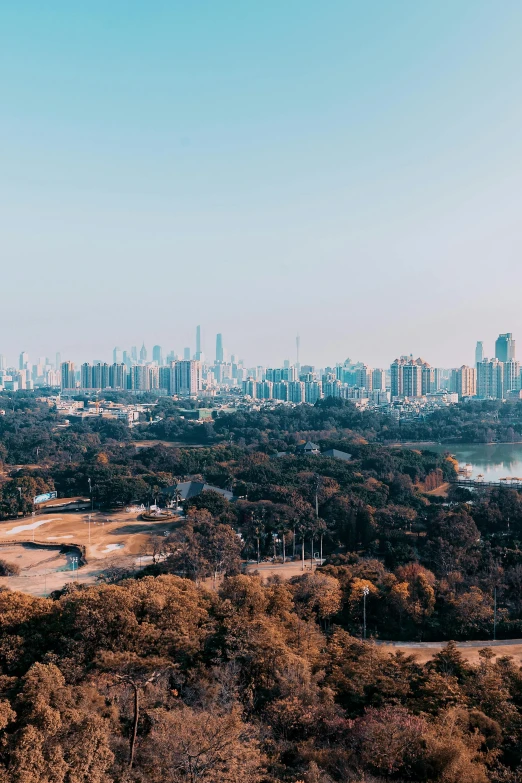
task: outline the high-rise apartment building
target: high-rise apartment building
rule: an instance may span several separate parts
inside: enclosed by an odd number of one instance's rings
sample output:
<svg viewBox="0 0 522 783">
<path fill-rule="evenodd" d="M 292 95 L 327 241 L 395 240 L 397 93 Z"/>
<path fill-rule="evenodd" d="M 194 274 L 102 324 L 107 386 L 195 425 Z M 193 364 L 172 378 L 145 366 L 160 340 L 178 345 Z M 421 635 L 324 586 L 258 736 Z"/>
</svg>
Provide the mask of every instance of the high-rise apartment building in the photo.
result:
<svg viewBox="0 0 522 783">
<path fill-rule="evenodd" d="M 305 401 L 305 384 L 300 381 L 292 381 L 288 383 L 288 401 L 295 403 L 301 403 Z"/>
<path fill-rule="evenodd" d="M 390 368 L 391 388 L 391 393 L 392 397 L 403 397 L 403 367 L 406 360 L 402 357 L 397 359 L 392 363 Z"/>
<path fill-rule="evenodd" d="M 127 382 L 128 370 L 126 364 L 122 363 L 114 363 L 109 369 L 109 387 L 116 390 L 123 390 L 127 388 Z"/>
<path fill-rule="evenodd" d="M 504 395 L 504 363 L 495 358 L 491 360 L 484 359 L 477 367 L 477 396 L 483 399 L 503 399 Z"/>
<path fill-rule="evenodd" d="M 19 369 L 21 370 L 28 369 L 29 365 L 29 357 L 27 352 L 25 351 L 24 351 L 20 353 L 19 360 Z"/>
<path fill-rule="evenodd" d="M 512 391 L 519 391 L 521 387 L 520 380 L 520 363 L 514 359 L 504 363 L 504 395 Z"/>
<path fill-rule="evenodd" d="M 515 341 L 513 340 L 512 333 L 507 333 L 503 334 L 500 334 L 495 343 L 495 358 L 502 362 L 507 362 L 515 359 Z"/>
<path fill-rule="evenodd" d="M 120 364 L 122 363 L 123 359 L 122 349 L 119 347 L 115 347 L 113 350 L 113 364 Z"/>
<path fill-rule="evenodd" d="M 64 390 L 72 389 L 76 387 L 75 374 L 75 367 L 74 362 L 69 361 L 61 363 L 61 389 Z"/>
<path fill-rule="evenodd" d="M 190 353 L 190 347 L 185 347 L 184 349 L 184 353 L 183 355 L 184 361 L 190 361 L 191 358 Z"/>
<path fill-rule="evenodd" d="M 364 388 L 370 390 L 373 388 L 372 384 L 373 380 L 372 373 L 372 369 L 367 367 L 366 365 L 363 365 L 354 370 L 354 374 L 355 386 L 360 388 Z"/>
<path fill-rule="evenodd" d="M 261 381 L 255 383 L 257 384 L 256 395 L 257 399 L 271 399 L 273 395 L 273 383 L 269 381 Z"/>
<path fill-rule="evenodd" d="M 423 369 L 421 364 L 418 361 L 412 360 L 403 365 L 402 369 L 403 377 L 403 381 L 402 385 L 404 397 L 413 398 L 417 398 L 422 396 L 422 383 Z"/>
<path fill-rule="evenodd" d="M 245 396 L 248 396 L 254 399 L 257 398 L 257 381 L 253 378 L 249 376 L 242 384 L 242 391 Z"/>
<path fill-rule="evenodd" d="M 305 382 L 305 402 L 313 404 L 318 400 L 322 398 L 322 383 L 319 381 L 312 381 L 308 382 Z"/>
<path fill-rule="evenodd" d="M 216 363 L 222 363 L 224 360 L 224 353 L 222 336 L 221 332 L 216 335 Z"/>
<path fill-rule="evenodd" d="M 138 391 L 146 391 L 150 390 L 150 368 L 145 365 L 133 365 L 131 369 L 131 389 Z"/>
<path fill-rule="evenodd" d="M 175 384 L 174 389 L 174 393 L 180 396 L 196 396 L 201 389 L 201 366 L 199 362 L 194 360 L 183 360 L 175 363 L 174 368 Z"/>
<path fill-rule="evenodd" d="M 417 398 L 433 391 L 435 384 L 435 373 L 433 368 L 420 358 L 415 359 L 402 356 L 394 361 L 390 367 L 391 385 L 391 393 L 392 397 L 406 397 Z"/>
<path fill-rule="evenodd" d="M 464 365 L 454 371 L 455 375 L 454 388 L 450 389 L 459 395 L 459 401 L 464 398 L 476 396 L 477 390 L 477 368 Z"/>
<path fill-rule="evenodd" d="M 380 391 L 384 391 L 386 388 L 386 374 L 384 369 L 380 368 L 376 368 L 372 370 L 372 390 Z"/>
<path fill-rule="evenodd" d="M 477 341 L 476 345 L 475 354 L 475 366 L 476 366 L 484 360 L 484 355 L 483 342 L 481 341 Z"/>
</svg>

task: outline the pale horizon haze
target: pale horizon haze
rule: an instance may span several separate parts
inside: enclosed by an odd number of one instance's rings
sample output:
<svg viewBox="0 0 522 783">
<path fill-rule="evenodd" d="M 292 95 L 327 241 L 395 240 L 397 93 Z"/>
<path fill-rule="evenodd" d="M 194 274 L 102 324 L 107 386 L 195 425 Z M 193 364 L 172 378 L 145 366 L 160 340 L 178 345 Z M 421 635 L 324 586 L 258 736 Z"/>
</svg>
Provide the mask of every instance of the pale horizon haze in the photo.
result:
<svg viewBox="0 0 522 783">
<path fill-rule="evenodd" d="M 16 364 L 20 351 L 78 361 L 111 360 L 113 346 L 162 345 L 164 352 L 195 346 L 195 327 L 201 323 L 205 355 L 214 359 L 216 332 L 221 332 L 227 349 L 251 364 L 275 366 L 295 357 L 295 336 L 301 335 L 301 362 L 324 366 L 349 358 L 385 367 L 399 354 L 418 354 L 434 366 L 449 367 L 473 362 L 476 340 L 484 340 L 485 355 L 491 357 L 497 333 L 511 331 L 522 347 L 522 234 L 520 212 L 522 201 L 522 3 L 511 0 L 406 1 L 298 0 L 170 2 L 20 2 L 0 6 L 0 353 Z"/>
</svg>

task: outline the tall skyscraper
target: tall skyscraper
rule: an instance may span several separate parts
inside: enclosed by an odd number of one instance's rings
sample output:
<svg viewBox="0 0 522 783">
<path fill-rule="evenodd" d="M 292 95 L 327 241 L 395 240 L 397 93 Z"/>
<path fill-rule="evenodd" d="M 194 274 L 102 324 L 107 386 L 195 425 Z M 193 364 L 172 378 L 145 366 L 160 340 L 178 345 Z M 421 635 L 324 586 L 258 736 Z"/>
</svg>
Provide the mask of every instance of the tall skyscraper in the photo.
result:
<svg viewBox="0 0 522 783">
<path fill-rule="evenodd" d="M 6 369 L 6 361 L 5 356 L 0 354 L 0 371 L 2 371 Z"/>
<path fill-rule="evenodd" d="M 222 334 L 218 333 L 216 336 L 216 363 L 222 363 L 224 360 L 224 354 L 223 347 Z"/>
<path fill-rule="evenodd" d="M 113 350 L 113 364 L 121 364 L 123 360 L 122 355 L 122 349 L 119 347 L 115 347 Z"/>
<path fill-rule="evenodd" d="M 495 358 L 502 362 L 507 362 L 515 359 L 515 341 L 513 340 L 512 333 L 507 333 L 503 334 L 500 334 L 495 343 Z"/>
<path fill-rule="evenodd" d="M 137 363 L 138 359 L 138 353 L 137 348 L 136 346 L 132 346 L 130 356 L 131 354 L 131 360 L 133 363 Z"/>
<path fill-rule="evenodd" d="M 475 365 L 477 365 L 483 361 L 484 357 L 483 342 L 481 341 L 477 341 L 475 352 Z"/>
<path fill-rule="evenodd" d="M 19 370 L 28 369 L 29 365 L 29 357 L 27 352 L 24 351 L 20 353 L 19 360 Z"/>
<path fill-rule="evenodd" d="M 157 363 L 158 366 L 162 366 L 163 362 L 163 355 L 161 346 L 157 345 L 156 344 L 153 348 L 153 352 L 152 357 L 153 361 Z"/>
<path fill-rule="evenodd" d="M 143 342 L 140 352 L 140 362 L 144 363 L 146 362 L 148 357 L 148 353 L 144 343 Z"/>
<path fill-rule="evenodd" d="M 184 360 L 186 361 L 190 361 L 191 357 L 190 356 L 190 347 L 185 347 L 184 350 Z"/>
<path fill-rule="evenodd" d="M 57 351 L 55 358 L 55 369 L 58 373 L 60 371 L 61 363 L 61 354 L 58 352 Z"/>
<path fill-rule="evenodd" d="M 196 328 L 196 349 L 195 358 L 197 361 L 201 361 L 202 357 L 201 344 L 201 327 L 199 324 Z"/>
</svg>

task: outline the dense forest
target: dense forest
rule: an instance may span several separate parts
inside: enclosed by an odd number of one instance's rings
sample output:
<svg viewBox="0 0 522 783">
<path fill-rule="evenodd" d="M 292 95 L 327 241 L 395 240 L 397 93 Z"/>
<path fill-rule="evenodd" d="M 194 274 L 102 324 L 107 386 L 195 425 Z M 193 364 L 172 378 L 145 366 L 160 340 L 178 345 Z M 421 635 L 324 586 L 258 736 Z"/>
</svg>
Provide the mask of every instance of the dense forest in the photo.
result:
<svg viewBox="0 0 522 783">
<path fill-rule="evenodd" d="M 115 421 L 79 421 L 64 429 L 52 408 L 28 395 L 14 395 L 1 403 L 7 412 L 0 419 L 0 519 L 31 512 L 34 494 L 51 489 L 66 497 L 92 493 L 95 506 L 106 509 L 156 500 L 179 480 L 196 479 L 234 492 L 232 503 L 211 489 L 185 503 L 185 520 L 168 536 L 150 536 L 151 565 L 138 572 L 108 571 L 94 587 L 71 585 L 45 599 L 0 589 L 0 783 L 121 783 L 133 781 L 207 783 L 374 783 L 382 780 L 514 783 L 522 779 L 522 670 L 513 660 L 483 649 L 478 665 L 469 665 L 451 640 L 520 637 L 522 625 L 522 495 L 514 489 L 464 490 L 448 482 L 457 475 L 450 455 L 383 445 L 383 417 L 358 412 L 352 405 L 323 404 L 263 413 L 235 412 L 204 426 L 208 444 L 200 448 L 169 447 L 160 443 L 137 449 L 135 432 Z M 425 665 L 380 643 L 387 640 L 445 640 L 449 643 Z M 257 563 L 269 559 L 279 563 L 291 558 L 302 565 L 289 580 L 256 576 Z M 333 446 L 353 455 L 350 461 L 301 454 L 294 446 L 312 434 L 323 450 Z M 324 565 L 313 572 L 307 563 L 315 551 L 323 552 Z M 160 407 L 165 420 L 180 418 L 170 400 Z M 486 405 L 480 415 L 504 418 Z M 247 559 L 255 573 L 242 573 Z"/>
</svg>

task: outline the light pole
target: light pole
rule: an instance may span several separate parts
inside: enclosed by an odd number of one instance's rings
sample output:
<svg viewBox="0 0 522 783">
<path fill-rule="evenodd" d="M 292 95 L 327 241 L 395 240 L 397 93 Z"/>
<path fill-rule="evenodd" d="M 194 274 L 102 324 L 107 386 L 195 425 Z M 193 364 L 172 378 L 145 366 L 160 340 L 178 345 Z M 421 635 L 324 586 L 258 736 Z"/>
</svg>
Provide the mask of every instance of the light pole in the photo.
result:
<svg viewBox="0 0 522 783">
<path fill-rule="evenodd" d="M 72 557 L 72 565 L 73 575 L 73 579 L 74 581 L 74 577 L 75 565 L 77 570 L 78 557 Z"/>
<path fill-rule="evenodd" d="M 88 517 L 88 537 L 89 545 L 91 542 L 91 527 L 90 529 L 91 521 L 91 514 L 89 514 Z"/>
<path fill-rule="evenodd" d="M 21 510 L 22 502 L 22 487 L 18 486 L 17 488 L 19 493 L 19 498 L 20 500 L 19 507 Z"/>
<path fill-rule="evenodd" d="M 497 589 L 495 586 L 494 591 L 494 615 L 493 636 L 493 640 L 496 641 L 496 636 L 497 614 Z"/>
<path fill-rule="evenodd" d="M 92 478 L 88 477 L 89 490 L 91 502 L 91 513 L 93 510 L 93 501 L 92 488 L 91 479 Z"/>
<path fill-rule="evenodd" d="M 363 589 L 363 639 L 366 639 L 366 599 L 369 593 L 369 589 L 366 585 Z"/>
</svg>

